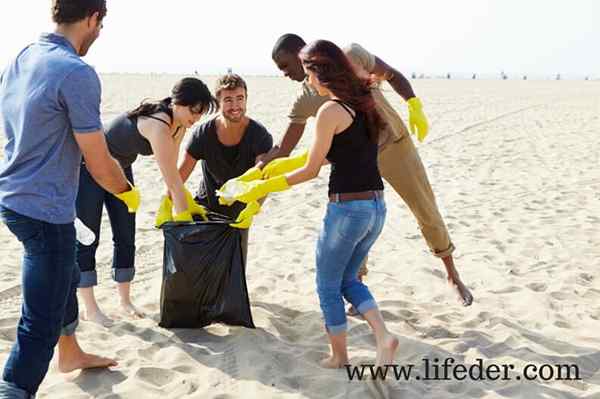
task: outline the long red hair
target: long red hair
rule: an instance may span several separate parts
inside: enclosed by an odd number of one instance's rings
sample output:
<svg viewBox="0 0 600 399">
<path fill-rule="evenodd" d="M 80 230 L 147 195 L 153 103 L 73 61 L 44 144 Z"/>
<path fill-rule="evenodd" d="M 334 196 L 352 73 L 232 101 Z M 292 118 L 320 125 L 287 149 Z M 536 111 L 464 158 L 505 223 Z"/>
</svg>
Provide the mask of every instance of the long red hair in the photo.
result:
<svg viewBox="0 0 600 399">
<path fill-rule="evenodd" d="M 318 40 L 304 46 L 298 54 L 305 68 L 315 73 L 321 85 L 331 91 L 334 95 L 357 111 L 362 112 L 366 117 L 369 136 L 374 142 L 378 142 L 379 132 L 385 124 L 375 107 L 375 101 L 371 92 L 371 87 L 373 83 L 369 80 L 358 77 L 343 51 L 332 42 L 325 40 Z"/>
</svg>

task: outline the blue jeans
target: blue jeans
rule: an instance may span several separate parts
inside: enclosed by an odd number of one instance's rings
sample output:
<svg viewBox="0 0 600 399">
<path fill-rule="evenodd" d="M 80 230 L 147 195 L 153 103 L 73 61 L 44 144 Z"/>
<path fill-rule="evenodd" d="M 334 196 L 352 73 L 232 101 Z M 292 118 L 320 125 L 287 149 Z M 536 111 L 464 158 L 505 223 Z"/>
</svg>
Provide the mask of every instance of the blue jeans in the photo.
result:
<svg viewBox="0 0 600 399">
<path fill-rule="evenodd" d="M 366 285 L 361 282 L 357 276 L 360 266 L 381 232 L 385 221 L 386 207 L 383 198 L 370 200 L 361 200 L 341 202 L 332 202 L 328 204 L 323 226 L 318 241 L 316 253 L 316 279 L 317 291 L 327 330 L 331 335 L 336 335 L 346 331 L 347 325 L 344 303 L 344 298 L 354 306 L 361 314 L 378 306 Z"/>
<path fill-rule="evenodd" d="M 20 318 L 17 329 L 17 337 L 4 369 L 3 380 L 0 384 L 0 398 L 20 398 L 35 394 L 45 375 L 60 335 L 72 335 L 78 323 L 78 307 L 76 291 L 79 280 L 79 272 L 75 258 L 75 231 L 73 223 L 63 224 L 53 224 L 30 218 L 0 206 L 0 217 L 11 231 L 24 246 L 24 256 L 22 266 L 22 294 L 23 300 Z"/>
<path fill-rule="evenodd" d="M 129 282 L 133 280 L 135 272 L 134 266 L 135 258 L 135 213 L 129 213 L 126 205 L 112 194 L 102 188 L 91 176 L 86 167 L 82 164 L 80 171 L 79 189 L 76 202 L 77 216 L 88 228 L 94 232 L 96 238 L 92 245 L 87 246 L 77 243 L 77 262 L 81 271 L 81 278 L 79 287 L 83 288 L 97 285 L 96 261 L 95 257 L 100 237 L 100 230 L 103 206 L 106 206 L 112 230 L 114 248 L 113 253 L 112 276 L 115 282 Z M 133 176 L 131 166 L 124 169 L 125 176 L 133 184 Z"/>
</svg>

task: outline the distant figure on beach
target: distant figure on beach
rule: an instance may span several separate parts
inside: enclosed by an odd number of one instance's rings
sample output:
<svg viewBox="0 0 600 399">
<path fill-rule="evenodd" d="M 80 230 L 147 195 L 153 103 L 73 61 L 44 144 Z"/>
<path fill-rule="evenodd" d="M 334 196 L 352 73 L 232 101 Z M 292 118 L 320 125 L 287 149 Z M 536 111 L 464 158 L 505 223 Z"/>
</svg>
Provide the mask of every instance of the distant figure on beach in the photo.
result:
<svg viewBox="0 0 600 399">
<path fill-rule="evenodd" d="M 379 136 L 379 153 L 378 157 L 379 169 L 383 178 L 388 181 L 407 205 L 417 220 L 422 233 L 432 253 L 443 261 L 446 269 L 448 281 L 457 294 L 461 303 L 466 306 L 472 303 L 473 298 L 469 290 L 462 282 L 454 265 L 452 254 L 455 248 L 451 241 L 445 224 L 439 211 L 423 164 L 407 130 L 399 115 L 386 99 L 378 87 L 372 87 L 372 93 L 378 111 L 386 123 Z M 273 60 L 286 77 L 302 84 L 289 114 L 290 121 L 278 149 L 265 162 L 270 158 L 288 156 L 303 135 L 307 119 L 316 115 L 319 108 L 328 98 L 321 96 L 307 84 L 305 72 L 298 54 L 306 42 L 296 34 L 285 34 L 278 39 L 272 51 Z M 387 81 L 391 86 L 408 104 L 410 132 L 417 133 L 419 141 L 425 140 L 428 130 L 428 124 L 420 100 L 415 94 L 410 83 L 400 72 L 393 68 L 358 44 L 351 44 L 344 49 L 354 68 L 359 69 L 359 75 L 374 75 L 378 81 Z M 366 261 L 359 273 L 366 274 Z"/>
<path fill-rule="evenodd" d="M 91 175 L 110 195 L 125 203 L 134 212 L 141 202 L 139 192 L 129 184 L 121 168 L 108 152 L 100 116 L 101 84 L 96 72 L 81 59 L 99 36 L 107 10 L 105 0 L 52 0 L 52 19 L 56 25 L 54 33 L 42 34 L 38 41 L 27 46 L 9 64 L 0 77 L 0 111 L 6 136 L 3 161 L 0 165 L 0 217 L 11 232 L 23 244 L 24 254 L 22 265 L 22 307 L 14 344 L 6 362 L 0 386 L 0 398 L 33 398 L 46 374 L 58 342 L 58 368 L 61 372 L 117 365 L 114 360 L 83 352 L 74 336 L 79 317 L 76 291 L 80 276 L 76 261 L 75 203 L 82 155 Z"/>
<path fill-rule="evenodd" d="M 475 73 L 473 73 L 472 78 L 473 80 L 477 79 L 477 74 Z"/>
<path fill-rule="evenodd" d="M 184 157 L 178 168 L 182 181 L 187 181 L 198 161 L 201 161 L 203 179 L 200 184 L 194 201 L 211 211 L 231 217 L 235 222 L 231 226 L 241 229 L 243 255 L 247 256 L 248 231 L 254 216 L 260 209 L 259 203 L 248 204 L 245 209 L 241 202 L 229 206 L 221 205 L 215 191 L 230 179 L 238 177 L 243 180 L 261 176 L 260 171 L 253 168 L 267 152 L 271 150 L 273 142 L 272 136 L 262 124 L 246 115 L 248 92 L 247 85 L 243 78 L 235 74 L 227 74 L 216 80 L 215 95 L 219 105 L 219 113 L 214 117 L 195 127 L 187 144 Z"/>
<path fill-rule="evenodd" d="M 561 73 L 557 74 L 555 79 L 557 80 L 561 80 L 561 74 L 559 74 Z"/>
<path fill-rule="evenodd" d="M 524 75 L 523 78 L 523 80 L 527 80 L 528 79 L 527 75 Z"/>
<path fill-rule="evenodd" d="M 416 79 L 417 77 L 417 75 L 414 71 L 411 75 L 411 79 Z"/>
<path fill-rule="evenodd" d="M 377 350 L 376 365 L 393 364 L 399 340 L 389 332 L 375 300 L 367 287 L 356 276 L 362 262 L 380 234 L 384 224 L 386 208 L 383 196 L 383 184 L 377 165 L 379 137 L 384 121 L 377 111 L 369 80 L 359 78 L 342 50 L 329 41 L 319 40 L 304 47 L 299 54 L 308 84 L 324 99 L 317 112 L 315 136 L 306 163 L 294 172 L 265 177 L 235 199 L 247 203 L 255 201 L 270 193 L 284 190 L 317 177 L 322 166 L 326 161 L 332 164 L 328 190 L 329 202 L 317 244 L 316 257 L 316 275 L 317 291 L 331 348 L 331 355 L 320 363 L 325 368 L 340 368 L 349 362 L 346 341 L 347 320 L 344 308 L 344 298 L 351 303 L 367 321 L 374 332 Z M 283 158 L 272 162 L 280 163 L 292 160 Z M 264 171 L 269 174 L 269 164 Z"/>
<path fill-rule="evenodd" d="M 185 188 L 176 168 L 180 144 L 186 131 L 203 115 L 217 109 L 217 103 L 204 83 L 200 79 L 188 77 L 181 80 L 173 86 L 170 96 L 155 102 L 144 102 L 134 109 L 120 115 L 110 122 L 106 129 L 106 139 L 110 152 L 122 167 L 128 180 L 133 183 L 133 164 L 139 155 L 154 156 L 169 194 L 165 198 L 157 215 L 157 225 L 169 220 L 182 221 L 192 221 L 192 214 L 204 214 L 204 210 L 195 206 L 191 195 Z M 112 230 L 113 244 L 112 278 L 116 282 L 122 311 L 129 316 L 144 317 L 143 312 L 133 305 L 130 298 L 130 286 L 135 274 L 135 215 L 100 186 L 89 172 L 84 161 L 81 167 L 77 200 L 77 217 L 95 233 L 95 241 L 89 246 L 77 243 L 77 259 L 81 274 L 79 291 L 85 306 L 84 319 L 108 326 L 112 322 L 100 309 L 95 299 L 93 287 L 97 285 L 96 254 L 99 243 L 103 207 L 106 207 Z M 175 211 L 174 217 L 171 208 Z"/>
<path fill-rule="evenodd" d="M 446 77 L 448 80 L 451 79 L 451 74 L 449 73 L 447 73 Z"/>
</svg>

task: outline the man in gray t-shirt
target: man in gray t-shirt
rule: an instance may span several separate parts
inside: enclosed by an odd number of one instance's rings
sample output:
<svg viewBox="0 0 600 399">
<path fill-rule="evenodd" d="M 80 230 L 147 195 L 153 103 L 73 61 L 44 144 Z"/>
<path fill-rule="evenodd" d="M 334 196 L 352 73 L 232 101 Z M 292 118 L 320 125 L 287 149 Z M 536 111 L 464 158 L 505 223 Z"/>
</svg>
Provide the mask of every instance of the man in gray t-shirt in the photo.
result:
<svg viewBox="0 0 600 399">
<path fill-rule="evenodd" d="M 241 175 L 256 164 L 272 147 L 273 140 L 271 135 L 262 124 L 246 116 L 247 88 L 245 81 L 239 76 L 234 74 L 228 74 L 218 79 L 215 92 L 215 96 L 219 102 L 220 110 L 218 115 L 195 128 L 188 143 L 184 159 L 179 168 L 180 173 L 184 182 L 188 179 L 198 161 L 201 161 L 203 178 L 198 190 L 196 201 L 214 212 L 220 213 L 230 217 L 235 221 L 243 209 L 243 204 L 238 202 L 230 206 L 220 205 L 215 192 L 227 181 Z M 233 224 L 232 226 L 242 228 L 242 247 L 245 257 L 247 250 L 247 229 L 252 219 Z"/>
<path fill-rule="evenodd" d="M 100 82 L 94 70 L 81 60 L 99 34 L 106 9 L 104 1 L 69 1 L 53 0 L 53 20 L 57 25 L 55 33 L 42 35 L 37 42 L 26 47 L 8 66 L 0 78 L 0 113 L 7 139 L 0 168 L 0 218 L 23 245 L 25 254 L 22 267 L 22 315 L 18 325 L 17 338 L 6 364 L 0 385 L 0 398 L 29 398 L 35 394 L 47 371 L 56 343 L 59 349 L 58 369 L 63 372 L 87 368 L 112 366 L 117 364 L 111 359 L 84 353 L 78 344 L 74 334 L 78 321 L 76 290 L 79 278 L 79 270 L 75 258 L 75 202 L 82 153 L 89 171 L 102 186 L 122 200 L 133 210 L 139 205 L 139 193 L 129 185 L 118 164 L 108 153 L 100 118 Z"/>
</svg>

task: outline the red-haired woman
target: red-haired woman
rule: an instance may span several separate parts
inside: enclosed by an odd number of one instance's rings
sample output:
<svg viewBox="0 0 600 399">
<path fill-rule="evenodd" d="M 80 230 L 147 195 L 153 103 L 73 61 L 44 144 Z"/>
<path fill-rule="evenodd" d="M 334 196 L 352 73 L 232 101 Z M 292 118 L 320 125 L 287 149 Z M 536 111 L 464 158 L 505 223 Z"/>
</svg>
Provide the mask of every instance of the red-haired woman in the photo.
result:
<svg viewBox="0 0 600 399">
<path fill-rule="evenodd" d="M 332 164 L 329 185 L 329 202 L 317 246 L 316 257 L 316 278 L 317 290 L 331 347 L 331 356 L 321 362 L 324 367 L 338 368 L 348 363 L 346 339 L 346 316 L 344 308 L 344 298 L 362 314 L 374 331 L 377 348 L 377 364 L 392 364 L 399 340 L 388 331 L 376 302 L 366 286 L 356 277 L 359 267 L 378 237 L 384 224 L 386 209 L 383 197 L 383 185 L 377 165 L 378 133 L 383 123 L 375 108 L 375 104 L 369 88 L 369 82 L 358 77 L 341 49 L 331 42 L 319 40 L 305 46 L 299 54 L 310 85 L 321 95 L 331 98 L 318 111 L 316 123 L 316 135 L 305 166 L 291 173 L 251 183 L 252 188 L 235 199 L 248 203 L 264 196 L 269 192 L 280 191 L 316 177 L 326 160 Z"/>
</svg>

